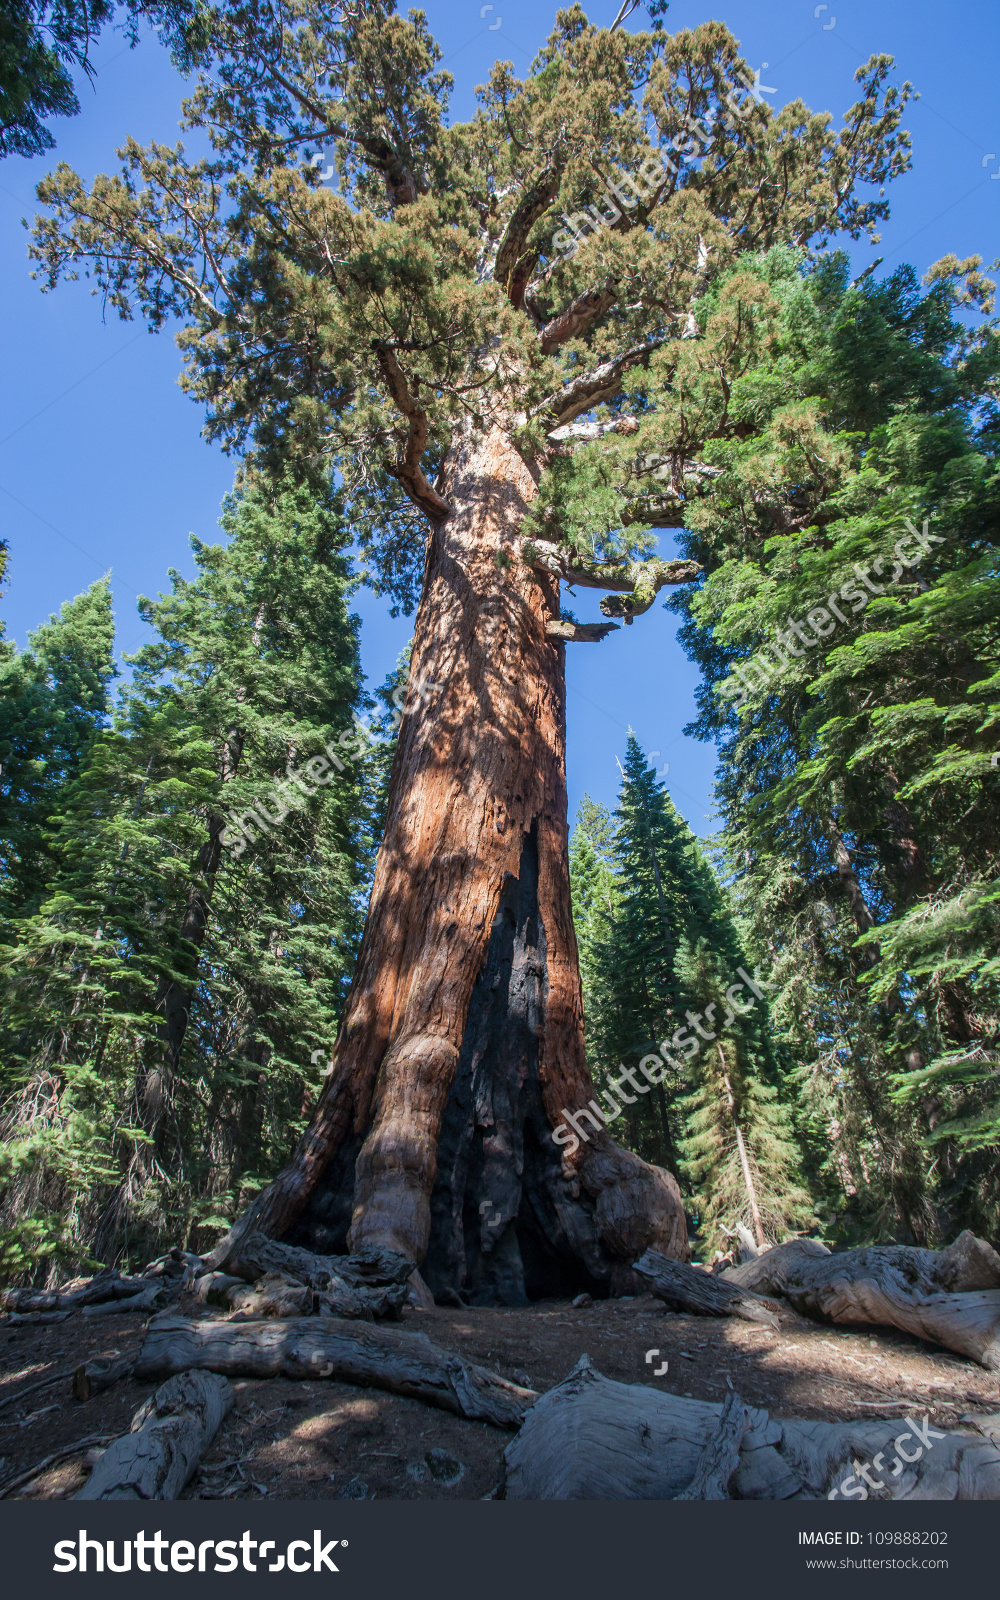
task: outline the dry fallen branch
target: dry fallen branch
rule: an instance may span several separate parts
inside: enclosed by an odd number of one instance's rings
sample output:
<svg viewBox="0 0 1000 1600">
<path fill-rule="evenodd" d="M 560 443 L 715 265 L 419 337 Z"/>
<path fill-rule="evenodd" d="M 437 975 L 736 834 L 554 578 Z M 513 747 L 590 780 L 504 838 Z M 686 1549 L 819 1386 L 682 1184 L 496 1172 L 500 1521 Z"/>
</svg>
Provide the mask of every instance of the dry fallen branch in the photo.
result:
<svg viewBox="0 0 1000 1600">
<path fill-rule="evenodd" d="M 779 1325 L 771 1313 L 781 1308 L 776 1302 L 752 1291 L 734 1287 L 723 1278 L 670 1259 L 653 1250 L 648 1250 L 634 1266 L 634 1271 L 645 1280 L 652 1292 L 674 1310 L 691 1312 L 697 1315 L 734 1316 L 756 1323 L 765 1323 L 775 1328 Z"/>
<path fill-rule="evenodd" d="M 10 1288 L 0 1291 L 0 1310 L 20 1314 L 45 1313 L 69 1311 L 119 1299 L 124 1299 L 150 1290 L 149 1281 L 142 1277 L 123 1278 L 116 1268 L 97 1275 L 78 1287 L 68 1290 L 42 1291 L 31 1288 Z"/>
<path fill-rule="evenodd" d="M 136 1368 L 136 1376 L 145 1377 L 202 1369 L 237 1377 L 331 1378 L 338 1381 L 380 1388 L 423 1401 L 469 1419 L 489 1422 L 502 1427 L 515 1427 L 538 1395 L 435 1345 L 425 1334 L 324 1317 L 238 1322 L 199 1322 L 165 1314 L 151 1323 Z"/>
<path fill-rule="evenodd" d="M 103 1391 L 131 1375 L 134 1365 L 133 1359 L 113 1353 L 109 1356 L 94 1358 L 77 1367 L 73 1374 L 73 1395 L 79 1402 L 86 1402 L 95 1394 Z"/>
<path fill-rule="evenodd" d="M 6 1497 L 12 1492 L 28 1483 L 45 1471 L 81 1453 L 90 1447 L 107 1445 L 114 1435 L 100 1434 L 92 1434 L 54 1452 L 47 1456 L 30 1468 L 0 1483 L 0 1499 Z"/>
</svg>

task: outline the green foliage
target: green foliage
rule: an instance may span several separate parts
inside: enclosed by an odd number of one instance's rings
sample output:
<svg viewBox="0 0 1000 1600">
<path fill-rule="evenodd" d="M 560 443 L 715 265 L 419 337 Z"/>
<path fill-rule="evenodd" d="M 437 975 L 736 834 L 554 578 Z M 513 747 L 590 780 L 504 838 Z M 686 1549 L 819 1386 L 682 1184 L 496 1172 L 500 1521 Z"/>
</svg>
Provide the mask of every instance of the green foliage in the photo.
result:
<svg viewBox="0 0 1000 1600">
<path fill-rule="evenodd" d="M 0 941 L 6 940 L 9 919 L 36 910 L 48 886 L 55 865 L 45 827 L 65 788 L 78 777 L 110 712 L 109 689 L 116 672 L 113 661 L 113 623 L 109 583 L 103 578 L 70 603 L 31 636 L 28 649 L 22 652 L 0 641 Z"/>
<path fill-rule="evenodd" d="M 72 68 L 81 69 L 91 80 L 95 75 L 88 54 L 104 27 L 121 17 L 130 44 L 135 45 L 140 21 L 152 23 L 183 60 L 199 31 L 196 0 L 128 0 L 121 6 L 114 0 L 6 0 L 0 20 L 0 155 L 15 154 L 30 157 L 52 147 L 55 141 L 45 122 L 49 117 L 75 115 L 81 110 L 72 79 Z"/>
<path fill-rule="evenodd" d="M 727 1247 L 721 1228 L 754 1224 L 754 1207 L 768 1238 L 779 1238 L 810 1213 L 788 1108 L 778 1097 L 785 1078 L 771 1046 L 766 1003 L 739 975 L 748 965 L 723 889 L 698 845 L 630 733 L 615 820 L 585 797 L 571 844 L 571 882 L 586 1011 L 590 1066 L 608 1104 L 622 1102 L 629 1142 L 640 1154 L 673 1170 L 689 1190 L 706 1248 Z M 641 1074 L 643 1060 L 656 1081 L 644 1097 L 637 1092 L 629 1105 L 621 1068 Z M 748 1165 L 739 1159 L 737 1128 L 742 1136 Z"/>
<path fill-rule="evenodd" d="M 31 804 L 32 827 L 44 833 L 51 866 L 40 905 L 8 920 L 8 947 L 2 967 L 5 1171 L 0 1213 L 14 1247 L 28 1221 L 44 1230 L 42 1255 L 110 1258 L 154 1248 L 160 1231 L 193 1239 L 209 1217 L 228 1216 L 283 1163 L 308 1114 L 331 1045 L 353 965 L 366 899 L 363 863 L 374 823 L 364 758 L 352 754 L 307 796 L 287 780 L 337 741 L 362 701 L 345 548 L 350 539 L 337 500 L 315 484 L 247 478 L 223 509 L 224 545 L 195 544 L 196 579 L 173 576 L 172 594 L 140 605 L 158 637 L 139 651 L 111 724 L 63 741 L 73 757 Z M 38 725 L 74 726 L 61 707 L 99 707 L 110 632 L 80 626 L 107 593 L 100 585 L 34 638 L 30 669 L 54 710 Z M 274 825 L 255 819 L 253 844 L 226 823 L 254 806 L 266 807 Z M 183 1007 L 182 1035 L 170 1035 L 170 1017 Z"/>
<path fill-rule="evenodd" d="M 1000 725 L 1000 661 L 995 327 L 957 314 L 990 298 L 976 259 L 938 263 L 922 293 L 910 268 L 852 288 L 840 256 L 805 271 L 790 256 L 773 253 L 745 264 L 776 304 L 768 359 L 731 396 L 746 433 L 712 445 L 716 478 L 686 514 L 685 552 L 704 563 L 706 581 L 674 602 L 688 615 L 681 634 L 706 675 L 697 732 L 721 741 L 720 799 L 733 888 L 751 949 L 775 984 L 773 1014 L 781 1043 L 800 1064 L 801 1130 L 841 1236 L 933 1238 L 966 1224 L 988 1231 L 998 1226 L 996 1078 L 1000 1029 L 997 780 L 989 761 Z"/>
<path fill-rule="evenodd" d="M 635 454 L 682 460 L 717 433 L 733 378 L 753 371 L 769 332 L 766 291 L 747 275 L 703 307 L 706 289 L 745 252 L 818 245 L 831 232 L 870 233 L 888 212 L 884 193 L 862 200 L 861 185 L 881 186 L 908 168 L 908 138 L 899 125 L 910 90 L 889 85 L 890 58 L 874 57 L 857 72 L 861 95 L 838 130 L 795 101 L 777 114 L 747 93 L 753 77 L 726 28 L 714 22 L 668 36 L 658 11 L 646 33 L 595 27 L 578 6 L 558 12 L 552 34 L 523 80 L 498 62 L 468 123 L 448 122 L 450 81 L 422 12 L 398 16 L 389 0 L 279 0 L 264 8 L 237 0 L 206 12 L 197 57 L 201 70 L 184 121 L 211 141 L 211 155 L 192 161 L 182 147 L 124 145 L 121 171 L 86 184 L 65 165 L 44 181 L 33 250 L 47 286 L 83 270 L 122 318 L 143 317 L 153 329 L 180 318 L 186 387 L 206 407 L 208 435 L 275 460 L 325 461 L 345 483 L 366 579 L 408 612 L 419 584 L 427 522 L 447 511 L 434 484 L 457 429 L 511 428 L 536 456 L 557 419 L 629 402 L 643 414 L 637 441 L 609 433 L 565 462 L 557 453 L 542 462 L 538 515 L 548 536 L 599 552 L 641 554 L 657 516 L 647 503 L 655 467 L 635 466 Z M 575 248 L 562 223 L 596 205 L 610 221 Z M 629 183 L 640 170 L 655 175 L 647 199 L 611 203 L 608 183 Z M 595 293 L 598 307 L 557 337 L 540 338 L 566 308 Z M 337 188 L 323 186 L 312 158 L 323 150 L 336 162 Z M 698 151 L 685 131 L 693 122 L 708 130 Z M 634 494 L 624 532 L 621 493 Z"/>
</svg>

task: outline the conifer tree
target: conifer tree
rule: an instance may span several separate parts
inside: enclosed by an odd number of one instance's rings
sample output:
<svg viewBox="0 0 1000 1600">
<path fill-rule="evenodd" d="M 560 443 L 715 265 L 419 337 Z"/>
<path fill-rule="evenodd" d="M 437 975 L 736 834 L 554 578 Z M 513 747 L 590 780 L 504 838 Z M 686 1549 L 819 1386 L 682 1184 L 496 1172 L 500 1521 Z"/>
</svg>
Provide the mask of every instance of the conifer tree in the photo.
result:
<svg viewBox="0 0 1000 1600">
<path fill-rule="evenodd" d="M 802 1064 L 802 1126 L 847 1236 L 930 1240 L 963 1224 L 989 1231 L 997 1220 L 995 1074 L 999 1021 L 996 780 L 989 762 L 998 723 L 998 508 L 995 326 L 959 316 L 991 299 L 977 259 L 946 258 L 929 272 L 923 291 L 908 266 L 881 283 L 848 284 L 845 260 L 835 254 L 808 270 L 796 256 L 778 250 L 748 263 L 775 309 L 769 357 L 733 389 L 733 404 L 749 423 L 746 437 L 712 446 L 716 478 L 688 513 L 686 547 L 709 571 L 703 587 L 680 602 L 690 610 L 683 637 L 706 671 L 700 730 L 721 740 L 720 794 L 734 885 L 753 951 L 775 983 L 775 1015 L 781 1036 Z"/>
<path fill-rule="evenodd" d="M 307 1116 L 332 1046 L 363 920 L 364 756 L 351 715 L 360 705 L 356 621 L 348 614 L 347 532 L 334 499 L 313 484 L 245 482 L 227 503 L 221 522 L 229 544 L 195 545 L 196 579 L 173 576 L 173 593 L 142 607 L 158 638 L 139 652 L 113 724 L 93 740 L 78 775 L 62 787 L 50 830 L 57 870 L 39 913 L 12 924 L 18 941 L 5 964 L 8 1184 L 2 1204 L 11 1239 L 21 1239 L 32 1208 L 61 1256 L 90 1251 L 105 1260 L 153 1245 L 160 1228 L 184 1238 L 207 1219 L 216 1227 L 267 1178 Z"/>
<path fill-rule="evenodd" d="M 54 866 L 47 834 L 66 788 L 79 775 L 97 735 L 110 713 L 109 689 L 116 674 L 113 658 L 114 627 L 109 583 L 103 578 L 70 602 L 31 635 L 27 649 L 19 652 L 10 643 L 0 643 L 0 940 L 5 939 L 8 920 L 36 910 L 46 891 Z"/>
<path fill-rule="evenodd" d="M 778 1098 L 785 1081 L 771 1044 L 764 991 L 748 990 L 747 962 L 724 891 L 704 854 L 630 733 L 611 846 L 607 814 L 585 801 L 573 840 L 574 896 L 586 1006 L 588 1042 L 606 1110 L 622 1115 L 630 1139 L 648 1159 L 660 1162 L 682 1177 L 712 1249 L 725 1242 L 719 1226 L 747 1225 L 759 1243 L 779 1237 L 808 1211 L 788 1108 Z M 641 1064 L 658 1060 L 651 1093 L 643 1082 Z M 592 839 L 603 839 L 612 867 L 598 860 Z M 631 1068 L 633 1094 L 624 1088 L 623 1065 Z"/>
<path fill-rule="evenodd" d="M 758 1018 L 756 1027 L 746 1026 L 754 1001 L 743 986 L 744 1016 L 726 1006 L 726 1016 L 711 1016 L 712 1038 L 701 1043 L 687 1071 L 694 1085 L 679 1107 L 684 1119 L 683 1155 L 691 1189 L 696 1198 L 700 1245 L 708 1251 L 732 1249 L 732 1236 L 745 1229 L 759 1249 L 770 1247 L 811 1216 L 812 1207 L 801 1180 L 801 1162 L 789 1108 L 780 1100 L 778 1087 L 763 1080 L 752 1044 L 764 1033 Z M 720 997 L 728 992 L 729 973 L 705 940 L 683 943 L 678 959 L 679 979 L 706 1022 L 712 1001 L 721 1012 Z"/>
</svg>

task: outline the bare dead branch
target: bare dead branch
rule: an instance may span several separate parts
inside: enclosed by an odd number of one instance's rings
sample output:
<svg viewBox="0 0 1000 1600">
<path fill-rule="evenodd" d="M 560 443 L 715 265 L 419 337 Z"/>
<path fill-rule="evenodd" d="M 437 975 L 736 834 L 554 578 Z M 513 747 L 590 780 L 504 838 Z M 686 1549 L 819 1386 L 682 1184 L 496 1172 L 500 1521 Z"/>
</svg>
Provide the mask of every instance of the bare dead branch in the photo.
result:
<svg viewBox="0 0 1000 1600">
<path fill-rule="evenodd" d="M 560 619 L 551 619 L 546 624 L 546 632 L 549 637 L 556 638 L 566 642 L 601 642 L 609 632 L 618 630 L 618 625 L 614 623 L 601 624 L 597 623 L 581 623 Z"/>
</svg>

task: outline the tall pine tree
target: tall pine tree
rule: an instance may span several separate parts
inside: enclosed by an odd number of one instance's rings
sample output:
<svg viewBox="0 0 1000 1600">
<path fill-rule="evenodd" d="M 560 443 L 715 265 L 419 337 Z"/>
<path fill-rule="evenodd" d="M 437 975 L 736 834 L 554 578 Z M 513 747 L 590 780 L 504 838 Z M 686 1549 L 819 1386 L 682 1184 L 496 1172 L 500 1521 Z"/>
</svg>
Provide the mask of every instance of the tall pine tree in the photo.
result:
<svg viewBox="0 0 1000 1600">
<path fill-rule="evenodd" d="M 17 941 L 4 963 L 7 1181 L 1 1205 L 12 1249 L 40 1238 L 64 1258 L 89 1252 L 105 1260 L 153 1247 L 158 1231 L 193 1239 L 200 1223 L 216 1227 L 272 1173 L 311 1109 L 336 1032 L 365 908 L 359 860 L 369 826 L 364 746 L 350 720 L 360 705 L 356 620 L 349 615 L 348 534 L 335 499 L 315 484 L 252 479 L 235 491 L 223 514 L 228 544 L 195 545 L 196 579 L 173 576 L 173 593 L 141 607 L 158 638 L 139 652 L 112 726 L 94 736 L 76 775 L 61 785 L 47 832 L 55 869 L 40 909 L 11 923 Z"/>
</svg>

